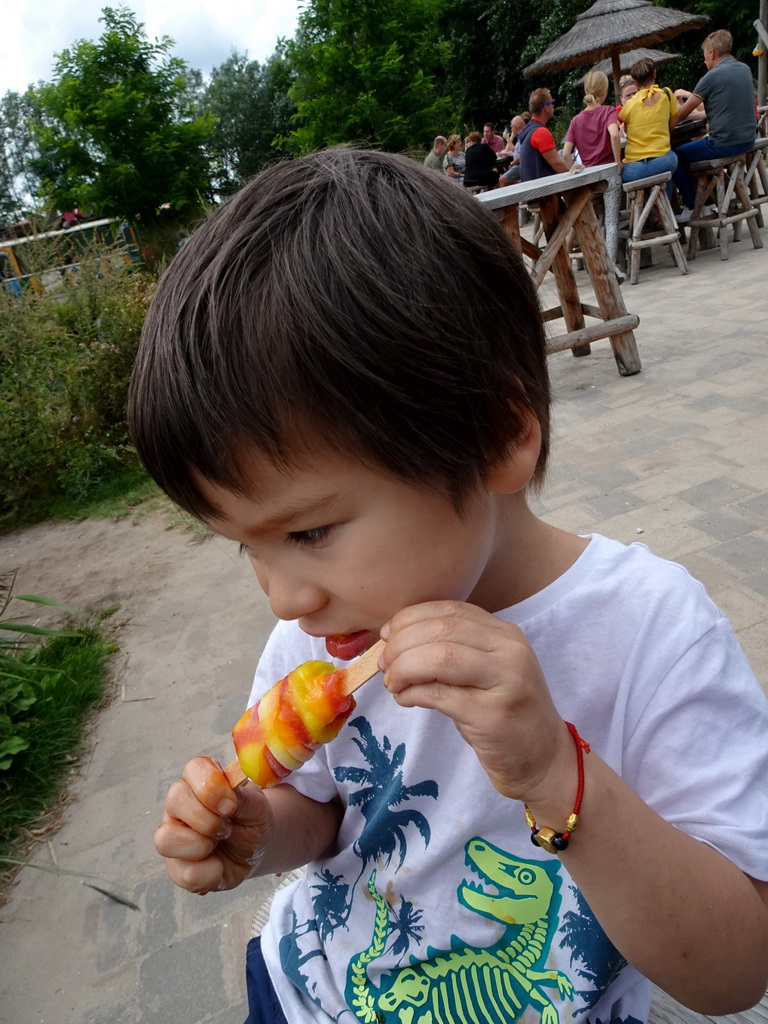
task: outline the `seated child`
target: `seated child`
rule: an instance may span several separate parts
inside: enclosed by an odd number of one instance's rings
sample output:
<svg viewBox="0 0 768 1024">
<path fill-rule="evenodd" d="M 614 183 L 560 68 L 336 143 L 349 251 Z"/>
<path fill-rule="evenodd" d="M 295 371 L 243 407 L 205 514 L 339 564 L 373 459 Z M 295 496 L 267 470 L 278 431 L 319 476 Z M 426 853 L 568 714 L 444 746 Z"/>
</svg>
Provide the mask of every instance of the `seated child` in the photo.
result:
<svg viewBox="0 0 768 1024">
<path fill-rule="evenodd" d="M 175 883 L 192 892 L 231 889 L 252 877 L 307 866 L 304 878 L 277 893 L 264 935 L 250 944 L 251 1021 L 508 1022 L 643 1022 L 648 1016 L 651 980 L 696 1010 L 720 1015 L 759 1001 L 768 973 L 768 705 L 725 618 L 683 568 L 653 556 L 645 546 L 562 532 L 533 515 L 526 495 L 543 480 L 549 447 L 550 395 L 543 327 L 531 278 L 499 225 L 471 196 L 404 157 L 343 147 L 269 168 L 219 209 L 176 256 L 157 289 L 136 363 L 130 402 L 132 434 L 148 470 L 174 501 L 244 549 L 280 623 L 263 653 L 251 701 L 300 663 L 339 651 L 349 659 L 383 636 L 382 672 L 357 692 L 357 707 L 337 738 L 280 786 L 262 791 L 251 782 L 233 791 L 216 761 L 195 757 L 169 791 L 155 843 Z M 472 323 L 471 332 L 433 330 L 437 319 Z"/>
</svg>

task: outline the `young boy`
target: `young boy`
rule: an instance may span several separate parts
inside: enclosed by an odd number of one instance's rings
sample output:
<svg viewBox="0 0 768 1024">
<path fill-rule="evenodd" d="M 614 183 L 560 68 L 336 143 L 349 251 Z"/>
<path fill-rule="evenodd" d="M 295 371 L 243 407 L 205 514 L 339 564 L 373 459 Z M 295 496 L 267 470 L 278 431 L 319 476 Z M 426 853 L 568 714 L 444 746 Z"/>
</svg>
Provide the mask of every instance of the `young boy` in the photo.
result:
<svg viewBox="0 0 768 1024">
<path fill-rule="evenodd" d="M 233 888 L 250 877 L 307 866 L 304 879 L 278 892 L 261 942 L 249 946 L 253 1021 L 512 1022 L 645 1021 L 650 979 L 696 1010 L 722 1015 L 758 1002 L 768 974 L 768 705 L 726 620 L 684 568 L 653 557 L 644 546 L 567 534 L 535 518 L 525 500 L 547 467 L 550 399 L 543 332 L 535 291 L 501 229 L 473 199 L 404 158 L 342 148 L 272 167 L 221 208 L 177 255 L 161 283 L 148 318 L 133 380 L 130 416 L 136 444 L 150 472 L 171 497 L 222 535 L 242 544 L 280 622 L 262 656 L 251 701 L 305 660 L 356 656 L 380 635 L 386 639 L 380 675 L 357 692 L 357 707 L 337 738 L 279 787 L 263 791 L 250 783 L 233 792 L 215 761 L 195 757 L 169 792 L 156 844 L 175 883 L 194 892 Z M 473 324 L 470 332 L 433 330 L 437 322 Z M 509 328 L 509 302 L 520 312 Z"/>
</svg>

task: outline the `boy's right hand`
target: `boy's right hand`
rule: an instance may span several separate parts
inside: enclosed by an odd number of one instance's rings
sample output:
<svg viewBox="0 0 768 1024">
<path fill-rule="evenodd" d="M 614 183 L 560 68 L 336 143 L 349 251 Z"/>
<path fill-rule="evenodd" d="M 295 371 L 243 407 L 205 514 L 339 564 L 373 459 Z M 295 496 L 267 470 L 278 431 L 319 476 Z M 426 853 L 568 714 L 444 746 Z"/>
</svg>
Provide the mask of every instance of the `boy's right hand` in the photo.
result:
<svg viewBox="0 0 768 1024">
<path fill-rule="evenodd" d="M 173 882 L 188 891 L 203 894 L 216 889 L 227 890 L 236 887 L 252 873 L 263 858 L 274 832 L 274 821 L 271 807 L 262 790 L 249 782 L 235 790 L 229 785 L 222 767 L 210 758 L 197 756 L 186 764 L 182 779 L 172 784 L 166 796 L 164 817 L 155 834 L 155 848 L 165 858 L 167 873 Z"/>
</svg>

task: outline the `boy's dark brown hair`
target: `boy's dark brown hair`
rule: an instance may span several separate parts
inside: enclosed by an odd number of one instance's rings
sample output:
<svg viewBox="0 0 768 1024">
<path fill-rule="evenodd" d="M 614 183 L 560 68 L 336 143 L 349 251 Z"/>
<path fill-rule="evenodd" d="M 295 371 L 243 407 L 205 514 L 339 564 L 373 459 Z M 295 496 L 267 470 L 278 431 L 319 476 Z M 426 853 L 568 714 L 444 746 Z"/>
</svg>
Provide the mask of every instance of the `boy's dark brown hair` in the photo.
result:
<svg viewBox="0 0 768 1024">
<path fill-rule="evenodd" d="M 456 185 L 404 157 L 341 147 L 277 165 L 261 173 L 211 217 L 176 256 L 158 286 L 144 328 L 129 395 L 129 421 L 136 447 L 148 471 L 177 504 L 203 520 L 216 514 L 198 487 L 201 478 L 243 495 L 250 485 L 248 455 L 255 450 L 283 469 L 300 465 L 305 454 L 330 448 L 408 482 L 448 493 L 456 508 L 528 429 L 528 413 L 541 424 L 542 446 L 534 482 L 543 478 L 549 446 L 550 396 L 543 329 L 536 294 L 525 267 L 493 216 Z"/>
</svg>

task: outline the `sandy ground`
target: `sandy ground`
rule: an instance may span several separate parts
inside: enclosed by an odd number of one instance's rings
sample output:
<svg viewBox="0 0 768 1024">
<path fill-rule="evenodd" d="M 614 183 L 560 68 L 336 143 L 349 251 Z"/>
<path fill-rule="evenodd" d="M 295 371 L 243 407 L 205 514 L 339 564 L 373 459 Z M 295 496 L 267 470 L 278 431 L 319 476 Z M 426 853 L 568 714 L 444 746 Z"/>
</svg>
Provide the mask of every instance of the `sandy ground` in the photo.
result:
<svg viewBox="0 0 768 1024">
<path fill-rule="evenodd" d="M 0 968 L 0 1021 L 47 1022 L 193 1021 L 201 1002 L 194 975 L 202 976 L 190 951 L 173 939 L 207 924 L 217 932 L 214 950 L 216 981 L 205 982 L 220 1001 L 222 980 L 228 1005 L 242 1001 L 242 957 L 252 915 L 274 883 L 262 882 L 238 911 L 227 893 L 215 904 L 176 890 L 166 879 L 152 842 L 164 794 L 189 757 L 199 752 L 229 760 L 234 756 L 229 731 L 243 709 L 257 657 L 274 621 L 248 562 L 238 556 L 236 545 L 214 538 L 196 544 L 184 530 L 168 528 L 168 517 L 158 513 L 143 519 L 41 525 L 0 539 L 0 567 L 18 570 L 17 593 L 34 593 L 93 612 L 119 603 L 115 617 L 120 648 L 114 659 L 110 704 L 97 715 L 82 764 L 72 771 L 70 802 L 62 829 L 36 851 L 34 861 L 44 869 L 58 864 L 61 874 L 25 869 L 11 888 L 11 902 L 0 911 L 3 949 L 13 942 L 19 955 Z M 46 983 L 39 984 L 40 956 L 45 955 L 46 921 L 51 935 L 71 935 L 87 955 L 55 957 L 46 964 Z M 188 966 L 194 972 L 186 988 L 190 1004 L 165 1005 L 163 972 Z M 140 905 L 138 914 L 82 886 L 87 880 Z M 141 974 L 141 951 L 154 953 Z M 156 966 L 158 978 L 146 976 Z M 156 950 L 168 951 L 165 962 Z"/>
</svg>

